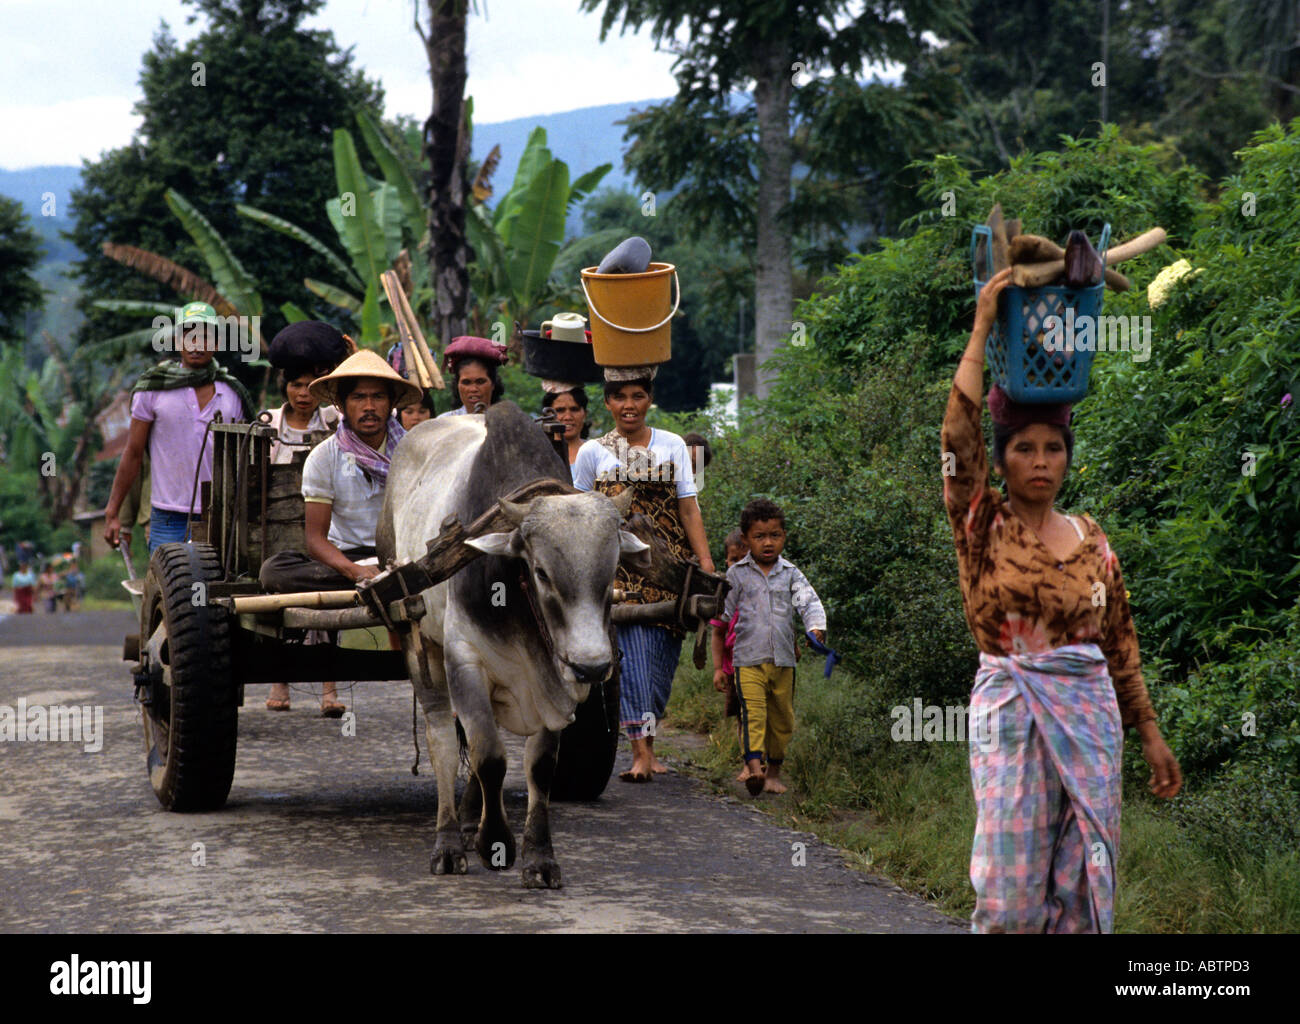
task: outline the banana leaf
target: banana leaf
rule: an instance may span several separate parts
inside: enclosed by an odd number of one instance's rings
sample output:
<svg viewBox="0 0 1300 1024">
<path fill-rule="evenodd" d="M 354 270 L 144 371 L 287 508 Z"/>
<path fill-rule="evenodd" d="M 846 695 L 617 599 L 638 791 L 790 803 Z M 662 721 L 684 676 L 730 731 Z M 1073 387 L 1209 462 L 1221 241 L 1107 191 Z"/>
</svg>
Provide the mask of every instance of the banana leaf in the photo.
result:
<svg viewBox="0 0 1300 1024">
<path fill-rule="evenodd" d="M 250 316 L 262 314 L 262 302 L 254 282 L 237 258 L 204 216 L 176 190 L 169 188 L 165 195 L 166 202 L 190 235 L 204 257 L 215 279 L 218 290 L 237 308 L 240 314 Z"/>
<path fill-rule="evenodd" d="M 333 285 L 310 278 L 304 279 L 304 285 L 312 292 L 328 302 L 355 314 L 359 313 L 362 308 L 362 301 L 344 290 Z"/>
<path fill-rule="evenodd" d="M 407 228 L 412 238 L 419 241 L 427 229 L 427 210 L 411 177 L 396 148 L 381 127 L 367 111 L 358 111 L 356 117 L 364 142 L 383 172 L 387 183 L 395 189 L 402 207 Z"/>
<path fill-rule="evenodd" d="M 339 199 L 331 199 L 327 205 L 331 219 L 343 239 L 357 276 L 370 288 L 388 266 L 387 246 L 383 230 L 376 216 L 368 179 L 361 167 L 352 137 L 345 129 L 336 129 L 333 134 L 335 168 Z M 350 194 L 355 206 L 351 215 L 344 215 L 340 199 Z"/>
<path fill-rule="evenodd" d="M 289 221 L 245 204 L 236 204 L 236 211 L 245 217 L 288 236 L 312 249 L 324 258 L 344 276 L 345 283 L 356 290 L 361 290 L 364 286 L 344 259 L 313 235 Z"/>
<path fill-rule="evenodd" d="M 174 317 L 180 308 L 176 303 L 169 303 L 149 301 L 125 300 L 96 300 L 92 305 L 97 308 L 115 312 L 130 314 L 148 313 Z"/>
<path fill-rule="evenodd" d="M 520 204 L 519 213 L 508 223 L 509 235 L 502 235 L 507 248 L 507 271 L 512 295 L 519 307 L 529 307 L 547 282 L 564 237 L 567 198 L 569 193 L 568 168 L 562 161 L 552 161 L 531 183 Z"/>
<path fill-rule="evenodd" d="M 489 283 L 489 288 L 503 292 L 507 285 L 505 274 L 505 249 L 488 213 L 481 204 L 471 204 L 466 211 L 466 235 L 475 255 L 475 263 L 479 272 Z"/>
<path fill-rule="evenodd" d="M 503 238 L 507 237 L 507 223 L 518 214 L 525 195 L 538 175 L 543 174 L 555 161 L 547 145 L 546 130 L 538 125 L 531 133 L 518 165 L 511 186 L 494 211 L 493 221 Z"/>
<path fill-rule="evenodd" d="M 605 163 L 585 173 L 572 183 L 565 207 L 571 209 L 575 203 L 580 201 L 593 191 L 600 182 L 612 168 L 612 163 Z"/>
<path fill-rule="evenodd" d="M 295 304 L 291 302 L 285 302 L 280 307 L 280 311 L 288 323 L 293 323 L 313 319 Z"/>
<path fill-rule="evenodd" d="M 229 299 L 223 295 L 210 283 L 186 268 L 153 252 L 128 245 L 106 242 L 101 245 L 101 251 L 108 257 L 122 264 L 166 285 L 181 296 L 192 296 L 212 305 L 221 316 L 236 316 L 239 312 Z"/>
<path fill-rule="evenodd" d="M 371 199 L 376 218 L 382 231 L 385 245 L 386 268 L 394 262 L 403 247 L 403 213 L 397 191 L 394 187 L 382 182 L 371 194 Z"/>
<path fill-rule="evenodd" d="M 143 353 L 157 359 L 162 359 L 166 353 L 153 347 L 153 341 L 156 331 L 151 327 L 131 331 L 105 339 L 90 342 L 78 348 L 78 358 L 101 359 L 110 363 L 117 363 Z"/>
<path fill-rule="evenodd" d="M 378 347 L 383 339 L 381 330 L 382 318 L 378 297 L 379 289 L 379 282 L 377 278 L 368 283 L 361 311 L 362 345 L 374 349 Z"/>
</svg>

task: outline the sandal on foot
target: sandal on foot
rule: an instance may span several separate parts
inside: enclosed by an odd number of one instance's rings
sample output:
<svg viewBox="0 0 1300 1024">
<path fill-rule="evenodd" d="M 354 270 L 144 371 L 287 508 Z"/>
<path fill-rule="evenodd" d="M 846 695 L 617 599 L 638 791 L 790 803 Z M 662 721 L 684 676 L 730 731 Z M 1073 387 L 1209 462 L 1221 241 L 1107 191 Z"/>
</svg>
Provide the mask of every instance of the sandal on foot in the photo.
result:
<svg viewBox="0 0 1300 1024">
<path fill-rule="evenodd" d="M 619 777 L 621 781 L 632 783 L 648 783 L 652 781 L 653 775 L 634 771 L 629 769 L 621 773 Z"/>
<path fill-rule="evenodd" d="M 331 701 L 322 704 L 321 713 L 321 717 L 337 719 L 342 717 L 346 711 L 346 707 L 341 703 Z"/>
<path fill-rule="evenodd" d="M 289 699 L 283 699 L 268 698 L 266 702 L 266 709 L 272 711 L 291 711 Z"/>
<path fill-rule="evenodd" d="M 744 783 L 747 791 L 750 795 L 756 797 L 762 793 L 766 782 L 765 776 L 761 774 L 755 774 L 748 777 Z"/>
</svg>

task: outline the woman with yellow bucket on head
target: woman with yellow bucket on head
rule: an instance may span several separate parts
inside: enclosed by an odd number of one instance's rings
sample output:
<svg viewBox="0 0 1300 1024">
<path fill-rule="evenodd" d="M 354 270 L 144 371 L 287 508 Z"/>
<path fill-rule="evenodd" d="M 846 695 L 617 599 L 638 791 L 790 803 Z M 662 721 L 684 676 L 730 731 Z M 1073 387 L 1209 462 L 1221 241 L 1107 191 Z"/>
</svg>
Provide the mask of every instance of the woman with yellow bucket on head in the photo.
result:
<svg viewBox="0 0 1300 1024">
<path fill-rule="evenodd" d="M 676 269 L 671 265 L 649 263 L 649 245 L 634 237 L 613 250 L 598 267 L 580 272 L 589 307 L 595 361 L 604 367 L 604 401 L 616 424 L 611 432 L 583 444 L 571 469 L 575 487 L 581 490 L 598 490 L 612 497 L 629 488 L 634 492 L 630 512 L 644 515 L 673 554 L 683 560 L 696 560 L 705 571 L 714 572 L 688 450 L 681 436 L 646 425 L 658 364 L 670 358 L 670 325 L 677 305 L 668 303 Z M 679 626 L 666 624 L 626 624 L 618 627 L 621 662 L 621 722 L 632 744 L 633 764 L 619 777 L 626 782 L 648 782 L 668 769 L 654 756 L 654 731 L 666 708 L 684 634 Z M 676 595 L 658 589 L 641 576 L 620 566 L 617 576 L 623 588 L 640 592 L 644 604 L 673 599 Z"/>
</svg>

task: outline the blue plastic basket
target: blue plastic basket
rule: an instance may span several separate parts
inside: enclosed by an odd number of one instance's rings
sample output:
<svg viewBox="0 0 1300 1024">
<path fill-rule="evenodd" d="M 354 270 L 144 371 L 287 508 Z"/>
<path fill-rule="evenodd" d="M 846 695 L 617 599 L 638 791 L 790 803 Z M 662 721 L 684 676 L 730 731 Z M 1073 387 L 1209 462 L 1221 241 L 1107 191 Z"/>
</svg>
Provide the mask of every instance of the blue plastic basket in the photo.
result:
<svg viewBox="0 0 1300 1024">
<path fill-rule="evenodd" d="M 1095 351 L 1048 351 L 1043 345 L 1047 332 L 1044 321 L 1054 315 L 1066 320 L 1066 309 L 1073 308 L 1075 321 L 1082 316 L 1099 317 L 1102 311 L 1105 287 L 1104 279 L 1093 286 L 1080 289 L 1052 286 L 1029 289 L 1008 285 L 1000 296 L 999 315 L 986 342 L 986 359 L 993 379 L 1013 401 L 1025 403 L 1074 403 L 1086 396 L 1090 369 Z M 972 269 L 977 298 L 984 284 L 975 270 L 977 248 L 982 238 L 985 248 L 985 265 L 992 268 L 991 231 L 986 225 L 976 225 L 972 231 L 971 248 Z M 1104 263 L 1110 237 L 1110 224 L 1105 224 L 1097 249 Z"/>
</svg>

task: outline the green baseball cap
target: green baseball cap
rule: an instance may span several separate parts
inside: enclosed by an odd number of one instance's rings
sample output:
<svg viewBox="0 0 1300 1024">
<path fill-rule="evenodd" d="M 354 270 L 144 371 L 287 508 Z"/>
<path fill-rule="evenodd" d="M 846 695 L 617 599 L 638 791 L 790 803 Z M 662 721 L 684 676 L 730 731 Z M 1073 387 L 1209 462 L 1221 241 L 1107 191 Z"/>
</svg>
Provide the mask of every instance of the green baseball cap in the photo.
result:
<svg viewBox="0 0 1300 1024">
<path fill-rule="evenodd" d="M 205 302 L 195 301 L 184 306 L 181 312 L 180 324 L 195 323 L 218 324 L 217 314 L 214 308 Z"/>
</svg>

